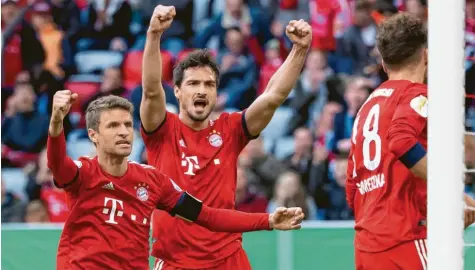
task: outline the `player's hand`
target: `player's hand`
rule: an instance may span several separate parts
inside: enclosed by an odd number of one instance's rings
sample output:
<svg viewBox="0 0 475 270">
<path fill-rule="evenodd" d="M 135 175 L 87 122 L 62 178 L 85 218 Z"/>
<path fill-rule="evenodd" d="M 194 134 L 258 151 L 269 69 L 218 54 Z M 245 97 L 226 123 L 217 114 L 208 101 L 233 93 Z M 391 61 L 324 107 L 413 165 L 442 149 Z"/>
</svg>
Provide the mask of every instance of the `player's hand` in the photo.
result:
<svg viewBox="0 0 475 270">
<path fill-rule="evenodd" d="M 278 207 L 275 212 L 269 215 L 269 224 L 272 229 L 285 230 L 293 230 L 301 228 L 301 223 L 305 216 L 301 208 L 299 207 L 294 207 L 290 208 Z"/>
<path fill-rule="evenodd" d="M 175 7 L 173 6 L 168 6 L 158 5 L 154 10 L 153 14 L 151 18 L 149 29 L 150 32 L 160 34 L 170 27 L 176 14 Z"/>
<path fill-rule="evenodd" d="M 312 39 L 312 29 L 310 25 L 302 19 L 297 21 L 295 20 L 290 21 L 286 28 L 286 34 L 293 43 L 296 46 L 301 47 L 306 49 L 310 47 Z"/>
<path fill-rule="evenodd" d="M 62 122 L 67 114 L 68 114 L 74 101 L 76 101 L 78 97 L 78 94 L 74 93 L 73 93 L 69 90 L 64 90 L 56 92 L 53 98 L 53 106 L 51 120 L 53 122 Z"/>
</svg>

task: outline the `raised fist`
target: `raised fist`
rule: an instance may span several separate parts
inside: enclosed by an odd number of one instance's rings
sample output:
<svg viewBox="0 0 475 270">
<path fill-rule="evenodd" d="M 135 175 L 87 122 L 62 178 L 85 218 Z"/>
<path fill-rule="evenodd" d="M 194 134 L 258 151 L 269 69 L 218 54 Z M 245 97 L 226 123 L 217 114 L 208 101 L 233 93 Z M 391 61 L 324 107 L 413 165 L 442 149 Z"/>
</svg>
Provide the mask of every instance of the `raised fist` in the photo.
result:
<svg viewBox="0 0 475 270">
<path fill-rule="evenodd" d="M 53 106 L 51 119 L 55 122 L 62 122 L 68 113 L 71 108 L 72 103 L 78 98 L 78 94 L 74 93 L 73 93 L 69 90 L 64 90 L 56 92 L 53 98 Z"/>
<path fill-rule="evenodd" d="M 310 25 L 302 19 L 298 21 L 294 20 L 290 21 L 286 28 L 286 34 L 293 43 L 295 45 L 301 47 L 306 48 L 310 47 L 312 39 L 312 29 Z"/>
<path fill-rule="evenodd" d="M 168 29 L 173 21 L 173 19 L 176 14 L 175 7 L 173 6 L 168 6 L 158 5 L 154 10 L 150 23 L 149 30 L 150 31 L 154 33 L 162 33 L 167 29 Z"/>
</svg>

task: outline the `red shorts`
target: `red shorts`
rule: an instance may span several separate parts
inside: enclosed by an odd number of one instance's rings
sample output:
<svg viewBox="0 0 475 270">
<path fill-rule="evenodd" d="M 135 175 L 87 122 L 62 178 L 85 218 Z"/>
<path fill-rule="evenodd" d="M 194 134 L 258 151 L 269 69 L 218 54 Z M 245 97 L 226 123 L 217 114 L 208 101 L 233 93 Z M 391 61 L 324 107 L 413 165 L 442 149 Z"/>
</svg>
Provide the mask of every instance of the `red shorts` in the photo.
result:
<svg viewBox="0 0 475 270">
<path fill-rule="evenodd" d="M 410 270 L 425 270 L 427 267 L 427 254 L 426 239 L 417 240 L 406 242 L 385 251 L 375 253 L 365 252 L 355 249 L 356 270 Z"/>
<path fill-rule="evenodd" d="M 200 269 L 199 270 L 238 270 L 236 269 L 243 270 L 252 270 L 250 263 L 244 250 L 242 248 L 230 256 L 222 260 L 217 266 L 208 268 Z M 168 264 L 164 261 L 160 259 L 157 259 L 154 266 L 153 270 L 191 270 L 189 269 L 172 266 Z M 197 270 L 199 269 L 192 269 Z"/>
</svg>

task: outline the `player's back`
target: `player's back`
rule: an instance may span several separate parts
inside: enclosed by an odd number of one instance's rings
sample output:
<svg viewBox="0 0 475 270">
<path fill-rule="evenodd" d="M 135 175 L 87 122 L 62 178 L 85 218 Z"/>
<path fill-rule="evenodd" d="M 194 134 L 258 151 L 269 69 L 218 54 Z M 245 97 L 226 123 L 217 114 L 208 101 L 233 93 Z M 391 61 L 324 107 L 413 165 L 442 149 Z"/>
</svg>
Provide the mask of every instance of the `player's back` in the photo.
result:
<svg viewBox="0 0 475 270">
<path fill-rule="evenodd" d="M 376 252 L 385 250 L 403 242 L 427 237 L 425 224 L 426 186 L 424 181 L 414 176 L 401 160 L 402 155 L 414 147 L 414 141 L 410 140 L 410 134 L 414 134 L 417 142 L 426 149 L 427 145 L 426 129 L 427 89 L 425 85 L 402 81 L 387 81 L 374 91 L 359 111 L 354 124 L 352 138 L 352 144 L 347 175 L 347 200 L 354 210 L 356 225 L 355 247 L 363 251 Z M 407 138 L 400 134 L 408 134 Z"/>
<path fill-rule="evenodd" d="M 195 131 L 180 121 L 177 115 L 168 112 L 165 121 L 159 129 L 150 134 L 142 133 L 147 149 L 149 163 L 153 165 L 161 172 L 169 176 L 181 187 L 191 194 L 211 207 L 229 209 L 234 209 L 235 199 L 237 160 L 239 153 L 249 140 L 242 122 L 243 114 L 239 113 L 228 114 L 224 112 L 216 121 L 210 121 L 209 126 L 203 130 Z M 241 248 L 241 233 L 212 232 L 195 224 L 186 222 L 180 219 L 171 217 L 162 211 L 155 211 L 153 215 L 153 235 L 155 242 L 153 248 L 152 255 L 178 267 L 198 269 L 213 267 L 224 258 L 228 257 Z"/>
<path fill-rule="evenodd" d="M 57 269 L 148 269 L 149 249 L 150 216 L 155 208 L 159 199 L 156 183 L 161 180 L 158 173 L 149 166 L 149 168 L 129 161 L 126 174 L 121 177 L 115 177 L 103 171 L 95 159 L 81 157 L 76 163 L 79 169 L 76 179 L 65 188 L 69 198 L 69 207 L 71 211 L 62 233 L 58 248 Z"/>
</svg>

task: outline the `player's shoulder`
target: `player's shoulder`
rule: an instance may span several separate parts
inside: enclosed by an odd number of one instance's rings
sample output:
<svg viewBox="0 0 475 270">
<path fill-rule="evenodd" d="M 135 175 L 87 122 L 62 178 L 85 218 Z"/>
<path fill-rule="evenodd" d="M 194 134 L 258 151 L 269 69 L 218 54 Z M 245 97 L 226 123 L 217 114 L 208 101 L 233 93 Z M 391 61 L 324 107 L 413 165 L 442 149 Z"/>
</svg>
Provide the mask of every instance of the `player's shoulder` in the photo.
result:
<svg viewBox="0 0 475 270">
<path fill-rule="evenodd" d="M 216 120 L 210 122 L 210 125 L 227 125 L 232 124 L 232 123 L 241 121 L 242 118 L 245 112 L 246 111 L 237 111 L 235 112 L 224 112 L 220 114 Z"/>
<path fill-rule="evenodd" d="M 77 167 L 81 169 L 82 168 L 88 168 L 96 165 L 97 163 L 97 159 L 93 157 L 87 156 L 81 156 L 75 160 L 73 160 Z"/>
<path fill-rule="evenodd" d="M 152 172 L 156 170 L 156 168 L 154 166 L 137 162 L 135 161 L 129 160 L 128 163 L 132 168 L 137 170 L 141 172 Z"/>
</svg>

